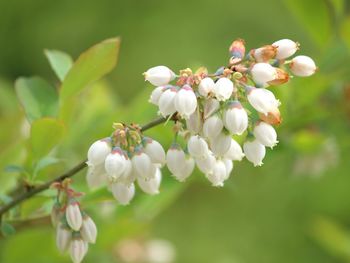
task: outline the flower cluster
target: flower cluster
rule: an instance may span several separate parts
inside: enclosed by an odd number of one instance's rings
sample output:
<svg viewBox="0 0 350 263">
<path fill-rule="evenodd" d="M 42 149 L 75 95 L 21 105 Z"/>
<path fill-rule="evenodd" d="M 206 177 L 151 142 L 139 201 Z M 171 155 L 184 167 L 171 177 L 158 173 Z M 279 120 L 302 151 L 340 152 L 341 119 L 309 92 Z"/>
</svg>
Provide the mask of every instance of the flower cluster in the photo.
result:
<svg viewBox="0 0 350 263">
<path fill-rule="evenodd" d="M 114 126 L 114 132 L 110 137 L 99 140 L 93 143 L 88 151 L 88 170 L 87 179 L 88 185 L 92 188 L 107 185 L 115 199 L 122 205 L 128 205 L 135 193 L 135 181 L 137 181 L 139 187 L 146 193 L 152 195 L 158 194 L 162 176 L 160 168 L 165 164 L 165 152 L 160 143 L 148 137 L 142 135 L 140 127 L 136 125 L 132 125 L 128 126 L 117 122 Z"/>
<path fill-rule="evenodd" d="M 58 191 L 57 201 L 52 210 L 51 217 L 53 225 L 56 227 L 56 242 L 58 250 L 62 253 L 69 250 L 71 258 L 74 263 L 79 263 L 82 261 L 88 250 L 88 243 L 96 243 L 97 233 L 97 229 L 93 220 L 81 208 L 79 202 L 75 199 L 81 195 L 69 187 L 69 180 L 62 183 L 57 183 L 53 185 Z"/>
<path fill-rule="evenodd" d="M 272 148 L 278 143 L 276 130 L 273 126 L 282 123 L 279 109 L 280 103 L 269 87 L 283 84 L 289 81 L 291 75 L 304 77 L 312 75 L 317 68 L 313 60 L 306 56 L 297 56 L 289 60 L 285 60 L 297 52 L 300 44 L 288 39 L 283 39 L 262 47 L 249 51 L 246 56 L 245 44 L 243 40 L 239 39 L 233 42 L 229 49 L 230 55 L 228 66 L 219 68 L 214 74 L 209 74 L 205 68 L 201 68 L 195 72 L 188 68 L 180 71 L 178 76 L 166 66 L 153 67 L 144 73 L 145 79 L 156 87 L 151 94 L 149 101 L 159 108 L 159 112 L 162 116 L 176 119 L 175 139 L 180 135 L 186 140 L 184 147 L 176 140 L 167 152 L 166 159 L 168 168 L 175 178 L 183 182 L 192 172 L 196 165 L 214 186 L 223 186 L 224 181 L 228 179 L 233 168 L 233 161 L 241 161 L 244 157 L 255 166 L 261 166 L 266 153 L 266 147 Z M 238 142 L 243 142 L 242 148 Z"/>
</svg>

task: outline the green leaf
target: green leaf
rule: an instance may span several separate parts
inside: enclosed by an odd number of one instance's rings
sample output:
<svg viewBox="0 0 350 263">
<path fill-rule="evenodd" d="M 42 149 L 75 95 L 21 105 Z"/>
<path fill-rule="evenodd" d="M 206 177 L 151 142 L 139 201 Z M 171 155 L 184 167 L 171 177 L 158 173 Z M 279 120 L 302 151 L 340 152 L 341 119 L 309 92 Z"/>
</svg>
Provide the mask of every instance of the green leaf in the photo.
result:
<svg viewBox="0 0 350 263">
<path fill-rule="evenodd" d="M 88 85 L 104 76 L 104 75 L 108 73 L 115 67 L 117 60 L 119 50 L 120 40 L 119 38 L 111 38 L 97 44 L 81 54 L 68 73 L 65 78 L 63 82 L 61 87 L 60 98 L 63 103 L 74 95 L 75 95 Z"/>
<path fill-rule="evenodd" d="M 4 169 L 5 172 L 10 173 L 26 173 L 26 171 L 23 167 L 16 165 L 7 165 Z"/>
<path fill-rule="evenodd" d="M 38 120 L 37 120 L 32 123 L 31 132 L 31 137 L 30 139 L 33 152 L 36 159 L 38 159 L 47 154 L 60 142 L 63 137 L 65 130 L 64 123 L 56 119 L 50 118 L 43 118 Z"/>
<path fill-rule="evenodd" d="M 64 52 L 57 50 L 45 50 L 44 52 L 46 56 L 49 61 L 51 67 L 61 82 L 63 81 L 66 75 L 71 68 L 73 64 L 73 61 L 70 55 L 69 55 Z"/>
<path fill-rule="evenodd" d="M 31 122 L 40 118 L 45 117 L 56 117 L 58 112 L 58 95 L 56 91 L 49 83 L 42 79 L 38 77 L 32 77 L 28 78 L 22 77 L 17 79 L 15 83 L 15 87 L 17 95 L 24 109 L 28 119 Z"/>
<path fill-rule="evenodd" d="M 16 231 L 14 227 L 10 224 L 6 222 L 2 222 L 1 227 L 1 233 L 5 236 L 9 236 L 15 234 Z"/>
<path fill-rule="evenodd" d="M 34 172 L 34 176 L 36 176 L 38 172 L 45 168 L 49 166 L 60 162 L 61 160 L 57 158 L 49 156 L 48 156 L 39 160 L 35 167 Z"/>
</svg>

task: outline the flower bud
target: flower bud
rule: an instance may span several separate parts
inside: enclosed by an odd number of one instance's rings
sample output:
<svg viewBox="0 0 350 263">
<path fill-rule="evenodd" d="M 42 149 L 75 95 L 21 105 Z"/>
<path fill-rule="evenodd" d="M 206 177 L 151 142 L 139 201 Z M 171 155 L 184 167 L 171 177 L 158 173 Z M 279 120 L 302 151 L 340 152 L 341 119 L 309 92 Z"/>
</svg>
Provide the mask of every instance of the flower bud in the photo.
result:
<svg viewBox="0 0 350 263">
<path fill-rule="evenodd" d="M 96 242 L 97 234 L 97 228 L 94 222 L 89 216 L 85 216 L 83 219 L 82 227 L 81 228 L 80 233 L 82 237 L 84 240 L 85 241 L 89 243 L 94 243 Z"/>
<path fill-rule="evenodd" d="M 254 81 L 257 85 L 261 87 L 265 87 L 268 86 L 268 82 L 274 80 L 277 76 L 276 69 L 269 64 L 267 63 L 255 63 L 251 69 L 251 74 Z"/>
<path fill-rule="evenodd" d="M 229 48 L 230 55 L 232 56 L 230 60 L 230 63 L 233 64 L 239 63 L 243 58 L 245 54 L 245 44 L 244 40 L 240 39 L 238 39 L 234 41 L 233 42 Z"/>
<path fill-rule="evenodd" d="M 132 164 L 131 160 L 127 157 L 126 156 L 125 164 L 125 168 L 121 175 L 116 179 L 125 183 L 128 182 L 133 182 L 135 179 L 132 172 Z M 109 179 L 116 180 L 115 178 L 111 178 Z"/>
<path fill-rule="evenodd" d="M 87 182 L 88 185 L 90 189 L 93 189 L 101 187 L 101 186 L 106 184 L 107 178 L 107 174 L 105 170 L 105 166 L 103 163 L 96 166 L 92 166 L 88 167 L 88 170 L 86 178 Z"/>
<path fill-rule="evenodd" d="M 113 179 L 117 179 L 122 175 L 126 168 L 126 158 L 122 149 L 118 147 L 114 147 L 112 152 L 106 157 L 105 164 L 105 169 L 109 177 Z"/>
<path fill-rule="evenodd" d="M 207 95 L 212 92 L 214 88 L 215 83 L 214 82 L 212 78 L 208 77 L 202 79 L 198 87 L 198 91 L 201 96 L 205 97 L 209 96 Z"/>
<path fill-rule="evenodd" d="M 149 69 L 144 73 L 145 79 L 155 86 L 160 86 L 168 84 L 171 81 L 175 78 L 175 76 L 174 72 L 169 69 L 168 67 L 164 66 L 157 66 Z"/>
<path fill-rule="evenodd" d="M 192 157 L 197 158 L 206 156 L 208 153 L 208 145 L 206 141 L 204 139 L 197 135 L 192 135 L 194 136 L 191 136 L 187 143 L 188 151 Z"/>
<path fill-rule="evenodd" d="M 282 39 L 273 43 L 272 46 L 273 46 L 277 49 L 276 58 L 282 60 L 280 59 L 285 59 L 295 54 L 295 53 L 299 48 L 299 44 L 289 39 Z"/>
<path fill-rule="evenodd" d="M 249 102 L 255 110 L 266 115 L 270 112 L 276 111 L 276 110 L 280 105 L 280 104 L 279 100 L 277 100 L 272 92 L 266 89 L 262 88 L 247 88 L 247 93 L 248 93 L 247 97 Z"/>
<path fill-rule="evenodd" d="M 157 106 L 158 106 L 159 101 L 160 97 L 162 94 L 164 90 L 164 86 L 158 86 L 160 87 L 156 87 L 152 92 L 149 99 L 149 102 Z"/>
<path fill-rule="evenodd" d="M 233 169 L 233 161 L 225 158 L 226 159 L 221 160 L 224 162 L 226 169 L 226 175 L 225 179 L 226 181 L 229 177 Z"/>
<path fill-rule="evenodd" d="M 309 57 L 307 56 L 298 56 L 293 58 L 291 63 L 290 64 L 290 68 L 293 74 L 297 76 L 304 77 L 310 76 L 316 72 L 317 68 L 314 61 Z"/>
<path fill-rule="evenodd" d="M 259 113 L 259 115 L 260 119 L 269 124 L 273 125 L 277 125 L 281 124 L 282 120 L 279 109 L 277 108 L 276 108 L 272 111 L 268 112 L 268 114 L 266 115 Z"/>
<path fill-rule="evenodd" d="M 173 144 L 169 149 L 167 152 L 166 158 L 167 160 L 167 166 L 170 172 L 175 175 L 176 174 L 181 174 L 181 173 L 183 169 L 186 158 L 184 152 L 178 144 Z"/>
<path fill-rule="evenodd" d="M 237 135 L 235 134 L 240 135 L 247 129 L 248 125 L 248 115 L 247 113 L 240 103 L 240 102 L 236 101 L 232 101 L 228 106 L 224 113 L 223 120 L 225 126 L 232 134 Z"/>
<path fill-rule="evenodd" d="M 203 133 L 205 137 L 210 138 L 216 137 L 216 136 L 220 134 L 223 128 L 223 123 L 221 119 L 216 115 L 214 115 L 205 120 L 205 121 L 203 125 Z"/>
<path fill-rule="evenodd" d="M 60 220 L 61 215 L 61 211 L 59 203 L 56 202 L 53 206 L 51 212 L 50 217 L 51 215 L 51 221 L 52 225 L 56 227 L 58 224 Z"/>
<path fill-rule="evenodd" d="M 203 114 L 204 119 L 207 119 L 209 117 L 218 110 L 219 110 L 220 106 L 220 105 L 219 101 L 213 98 L 207 100 L 205 100 L 204 105 L 204 111 L 203 109 L 204 114 Z"/>
<path fill-rule="evenodd" d="M 255 165 L 253 166 L 260 166 L 263 164 L 262 160 L 264 159 L 266 151 L 265 147 L 261 143 L 256 140 L 252 141 L 246 141 L 243 146 L 244 152 L 247 159 Z"/>
<path fill-rule="evenodd" d="M 197 108 L 196 111 L 192 114 L 190 115 L 188 119 L 186 119 L 186 126 L 189 131 L 194 134 L 198 134 L 202 129 L 203 124 L 202 121 L 200 113 L 197 106 Z"/>
<path fill-rule="evenodd" d="M 213 153 L 217 156 L 223 156 L 227 153 L 230 148 L 231 144 L 231 136 L 227 135 L 223 133 L 220 133 L 219 135 L 211 139 L 210 140 L 210 147 Z"/>
<path fill-rule="evenodd" d="M 183 166 L 180 172 L 176 173 L 173 173 L 173 175 L 178 181 L 182 182 L 186 180 L 192 173 L 194 169 L 195 163 L 193 158 L 188 156 L 185 159 L 184 165 Z"/>
<path fill-rule="evenodd" d="M 66 209 L 66 219 L 69 226 L 75 231 L 79 231 L 82 225 L 82 217 L 80 209 L 79 204 L 75 202 L 73 202 L 68 205 Z"/>
<path fill-rule="evenodd" d="M 175 108 L 178 113 L 186 119 L 188 119 L 191 114 L 194 113 L 197 107 L 197 99 L 195 94 L 192 89 L 189 85 L 184 85 L 177 93 L 175 97 L 174 102 Z"/>
<path fill-rule="evenodd" d="M 277 134 L 274 128 L 270 125 L 264 122 L 259 122 L 254 128 L 254 129 L 253 133 L 256 139 L 263 145 L 267 147 L 271 147 L 272 148 L 278 143 L 277 138 Z"/>
<path fill-rule="evenodd" d="M 230 98 L 234 89 L 234 86 L 232 81 L 225 77 L 223 77 L 218 80 L 217 81 L 214 86 L 213 92 L 218 101 L 225 101 Z"/>
<path fill-rule="evenodd" d="M 177 93 L 177 89 L 174 87 L 173 87 L 165 90 L 161 95 L 158 102 L 159 110 L 161 114 L 165 117 L 169 115 L 171 115 L 176 112 L 175 104 L 174 101 Z"/>
<path fill-rule="evenodd" d="M 199 170 L 205 174 L 211 173 L 213 170 L 216 160 L 212 152 L 209 152 L 207 155 L 201 158 L 195 158 L 196 164 Z"/>
<path fill-rule="evenodd" d="M 134 196 L 135 192 L 135 187 L 133 183 L 129 184 L 126 184 L 122 182 L 112 182 L 111 187 L 111 191 L 114 197 L 121 205 L 128 205 Z"/>
<path fill-rule="evenodd" d="M 144 152 L 150 157 L 151 161 L 151 162 L 156 163 L 163 165 L 164 165 L 166 161 L 165 152 L 162 146 L 159 142 L 148 137 L 144 137 L 144 140 L 143 140 L 145 144 L 144 148 Z"/>
<path fill-rule="evenodd" d="M 65 252 L 68 248 L 71 241 L 72 235 L 72 234 L 71 230 L 66 227 L 64 227 L 62 223 L 60 223 L 57 225 L 56 238 L 56 244 L 58 249 L 61 253 Z"/>
<path fill-rule="evenodd" d="M 223 185 L 223 183 L 227 177 L 227 172 L 225 163 L 221 160 L 217 160 L 214 165 L 212 172 L 206 175 L 206 176 L 213 186 L 218 187 L 222 187 Z"/>
<path fill-rule="evenodd" d="M 147 179 L 151 178 L 154 174 L 154 172 L 152 162 L 149 156 L 141 150 L 137 150 L 132 158 L 132 164 L 133 168 L 136 172 L 139 177 Z"/>
<path fill-rule="evenodd" d="M 224 156 L 226 158 L 230 160 L 237 161 L 241 161 L 245 155 L 244 154 L 240 145 L 233 139 L 231 139 L 231 142 L 229 150 L 228 150 Z"/>
<path fill-rule="evenodd" d="M 155 195 L 159 193 L 159 189 L 162 177 L 161 171 L 158 167 L 155 172 L 155 173 L 154 177 L 150 178 L 151 179 L 137 178 L 137 181 L 139 186 L 142 190 L 144 192 L 151 195 Z"/>
<path fill-rule="evenodd" d="M 251 56 L 258 62 L 267 62 L 271 59 L 275 57 L 277 52 L 277 48 L 271 45 L 267 45 L 260 48 L 252 50 L 250 53 Z"/>
<path fill-rule="evenodd" d="M 96 141 L 89 148 L 87 156 L 88 158 L 87 165 L 92 166 L 100 164 L 104 162 L 106 157 L 111 151 L 111 140 L 110 138 L 107 138 Z"/>
<path fill-rule="evenodd" d="M 70 255 L 73 262 L 74 263 L 79 263 L 82 261 L 86 254 L 88 250 L 88 243 L 83 240 L 84 239 L 79 238 L 75 238 L 71 241 L 70 246 Z"/>
</svg>

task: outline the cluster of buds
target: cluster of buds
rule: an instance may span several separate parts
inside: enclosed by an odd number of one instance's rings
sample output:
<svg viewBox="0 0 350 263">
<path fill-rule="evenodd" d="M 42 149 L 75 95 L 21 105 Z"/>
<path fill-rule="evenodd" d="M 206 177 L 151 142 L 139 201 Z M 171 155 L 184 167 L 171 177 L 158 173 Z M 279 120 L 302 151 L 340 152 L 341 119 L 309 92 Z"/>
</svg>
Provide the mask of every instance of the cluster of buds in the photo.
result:
<svg viewBox="0 0 350 263">
<path fill-rule="evenodd" d="M 120 123 L 113 124 L 114 131 L 110 137 L 99 140 L 93 143 L 88 150 L 88 168 L 87 179 L 88 185 L 92 188 L 99 187 L 103 185 L 107 185 L 115 199 L 122 205 L 127 205 L 131 201 L 135 194 L 135 180 L 143 192 L 152 195 L 158 194 L 162 176 L 160 168 L 165 164 L 165 152 L 160 143 L 148 137 L 143 136 L 139 125 L 127 125 Z"/>
<path fill-rule="evenodd" d="M 281 120 L 279 108 L 280 102 L 269 88 L 271 86 L 277 86 L 288 82 L 291 76 L 299 76 L 303 77 L 312 75 L 317 68 L 313 60 L 306 56 L 296 56 L 290 60 L 286 60 L 297 52 L 300 44 L 288 39 L 283 39 L 262 47 L 250 51 L 246 53 L 244 40 L 238 39 L 233 42 L 229 49 L 230 55 L 228 66 L 219 68 L 214 74 L 209 74 L 205 68 L 201 68 L 195 72 L 188 68 L 180 71 L 178 76 L 166 66 L 153 67 L 144 73 L 145 79 L 156 87 L 151 94 L 149 101 L 158 107 L 160 115 L 175 119 L 175 141 L 167 152 L 166 157 L 167 166 L 175 178 L 182 181 L 190 176 L 195 166 L 203 173 L 214 186 L 223 186 L 224 181 L 228 179 L 233 169 L 233 161 L 241 161 L 244 157 L 255 166 L 261 166 L 266 153 L 266 147 L 272 148 L 278 143 L 276 130 L 273 126 L 280 124 Z M 186 142 L 183 146 L 177 142 L 178 135 L 182 136 Z M 243 142 L 242 148 L 238 142 Z"/>
<path fill-rule="evenodd" d="M 82 210 L 77 199 L 81 194 L 69 187 L 70 181 L 71 180 L 67 179 L 61 183 L 56 183 L 52 186 L 57 189 L 58 193 L 56 202 L 53 207 L 51 215 L 52 223 L 56 229 L 56 242 L 58 250 L 62 253 L 68 250 L 71 258 L 74 263 L 80 263 L 85 256 L 88 250 L 88 243 L 96 243 L 97 233 L 97 229 L 93 220 L 88 216 L 86 212 Z"/>
</svg>

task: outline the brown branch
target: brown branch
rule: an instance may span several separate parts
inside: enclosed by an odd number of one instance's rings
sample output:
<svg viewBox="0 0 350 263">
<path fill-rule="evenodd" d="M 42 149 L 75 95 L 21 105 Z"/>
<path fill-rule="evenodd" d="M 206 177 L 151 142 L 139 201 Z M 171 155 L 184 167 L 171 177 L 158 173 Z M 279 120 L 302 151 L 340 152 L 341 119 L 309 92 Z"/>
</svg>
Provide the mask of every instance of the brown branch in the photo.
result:
<svg viewBox="0 0 350 263">
<path fill-rule="evenodd" d="M 72 177 L 80 171 L 84 169 L 86 166 L 86 161 L 88 160 L 84 160 L 68 171 L 61 175 L 39 186 L 35 187 L 13 199 L 12 201 L 5 205 L 0 208 L 0 221 L 2 216 L 2 215 L 15 206 L 19 204 L 37 194 L 49 188 L 53 183 L 58 182 L 62 182 L 64 179 Z M 141 127 L 141 131 L 145 131 L 158 125 L 165 122 L 167 118 L 161 117 L 158 118 L 142 126 Z"/>
</svg>

